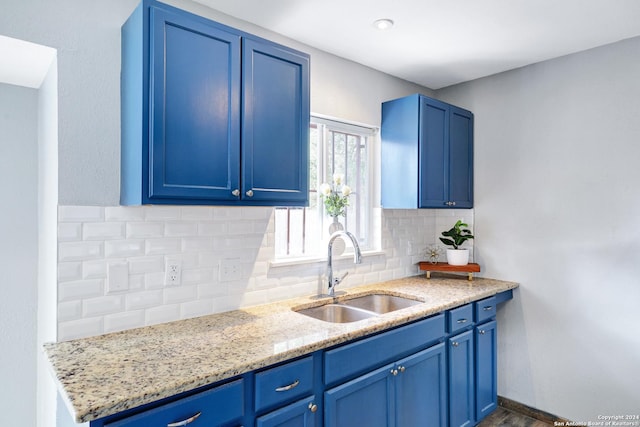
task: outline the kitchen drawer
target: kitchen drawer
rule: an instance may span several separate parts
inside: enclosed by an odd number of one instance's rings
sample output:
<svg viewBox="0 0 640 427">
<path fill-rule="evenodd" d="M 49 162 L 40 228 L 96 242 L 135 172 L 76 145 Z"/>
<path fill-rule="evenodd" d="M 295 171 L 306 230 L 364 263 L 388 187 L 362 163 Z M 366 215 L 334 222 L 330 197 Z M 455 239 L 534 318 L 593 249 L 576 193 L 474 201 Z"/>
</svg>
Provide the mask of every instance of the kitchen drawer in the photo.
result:
<svg viewBox="0 0 640 427">
<path fill-rule="evenodd" d="M 114 422 L 107 423 L 104 427 L 130 427 L 153 426 L 166 426 L 172 423 L 178 423 L 193 419 L 188 425 L 195 427 L 204 426 L 208 427 L 225 426 L 234 423 L 240 423 L 244 413 L 244 389 L 243 380 L 241 379 L 175 401 Z"/>
<path fill-rule="evenodd" d="M 447 332 L 451 334 L 465 329 L 473 324 L 473 305 L 474 304 L 470 303 L 463 306 L 447 311 Z"/>
<path fill-rule="evenodd" d="M 383 364 L 410 353 L 427 347 L 432 343 L 442 339 L 445 334 L 445 327 L 444 314 L 441 314 L 367 338 L 362 339 L 325 352 L 324 359 L 324 380 L 327 385 L 367 372 Z"/>
<path fill-rule="evenodd" d="M 489 319 L 495 317 L 496 313 L 496 297 L 494 296 L 475 302 L 475 315 L 476 323 L 479 323 Z"/>
<path fill-rule="evenodd" d="M 257 412 L 291 400 L 307 396 L 312 393 L 313 387 L 313 357 L 309 356 L 260 372 L 255 375 L 255 406 Z"/>
</svg>

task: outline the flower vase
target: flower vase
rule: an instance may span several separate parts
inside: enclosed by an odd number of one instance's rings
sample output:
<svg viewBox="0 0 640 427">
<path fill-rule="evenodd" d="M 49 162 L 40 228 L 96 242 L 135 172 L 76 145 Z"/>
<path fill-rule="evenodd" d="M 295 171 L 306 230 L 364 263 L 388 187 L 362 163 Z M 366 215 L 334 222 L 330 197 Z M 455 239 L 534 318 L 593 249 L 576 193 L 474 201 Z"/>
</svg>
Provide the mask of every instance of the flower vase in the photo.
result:
<svg viewBox="0 0 640 427">
<path fill-rule="evenodd" d="M 340 237 L 334 241 L 333 248 L 333 254 L 338 256 L 344 253 L 346 246 L 344 240 Z M 329 236 L 333 235 L 335 232 L 344 230 L 344 226 L 340 223 L 337 216 L 332 216 L 333 222 L 328 226 Z"/>
<path fill-rule="evenodd" d="M 329 230 L 330 235 L 336 232 L 336 231 L 340 231 L 345 230 L 343 226 L 339 221 L 337 216 L 332 216 L 333 221 L 329 226 L 328 232 Z"/>
</svg>

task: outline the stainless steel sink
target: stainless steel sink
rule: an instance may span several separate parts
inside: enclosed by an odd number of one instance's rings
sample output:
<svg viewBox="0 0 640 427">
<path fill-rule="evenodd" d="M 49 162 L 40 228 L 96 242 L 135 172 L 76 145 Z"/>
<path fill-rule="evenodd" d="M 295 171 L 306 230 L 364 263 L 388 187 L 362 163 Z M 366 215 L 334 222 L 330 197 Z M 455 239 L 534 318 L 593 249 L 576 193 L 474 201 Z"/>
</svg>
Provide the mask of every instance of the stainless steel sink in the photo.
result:
<svg viewBox="0 0 640 427">
<path fill-rule="evenodd" d="M 413 306 L 421 303 L 421 301 L 414 300 L 402 297 L 384 294 L 372 294 L 350 299 L 343 301 L 343 304 L 353 307 L 359 308 L 374 312 L 378 314 L 383 314 L 394 311 Z"/>
<path fill-rule="evenodd" d="M 340 304 L 327 304 L 321 306 L 299 310 L 296 312 L 321 320 L 336 323 L 345 323 L 358 321 L 376 316 L 376 313 Z"/>
<path fill-rule="evenodd" d="M 370 294 L 345 300 L 340 303 L 330 303 L 316 307 L 308 308 L 294 311 L 323 321 L 337 323 L 346 323 L 358 321 L 416 305 L 422 302 L 407 298 L 383 294 Z"/>
</svg>

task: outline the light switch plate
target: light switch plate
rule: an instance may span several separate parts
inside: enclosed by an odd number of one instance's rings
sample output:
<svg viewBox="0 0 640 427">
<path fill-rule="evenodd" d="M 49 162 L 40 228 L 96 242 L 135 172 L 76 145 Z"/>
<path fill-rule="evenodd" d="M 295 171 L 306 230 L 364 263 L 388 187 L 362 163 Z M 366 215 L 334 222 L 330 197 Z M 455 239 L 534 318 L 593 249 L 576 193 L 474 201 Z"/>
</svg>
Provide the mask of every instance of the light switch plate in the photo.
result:
<svg viewBox="0 0 640 427">
<path fill-rule="evenodd" d="M 106 294 L 125 291 L 129 289 L 129 271 L 128 264 L 125 260 L 124 262 L 111 262 L 108 264 L 107 281 L 107 287 Z"/>
</svg>

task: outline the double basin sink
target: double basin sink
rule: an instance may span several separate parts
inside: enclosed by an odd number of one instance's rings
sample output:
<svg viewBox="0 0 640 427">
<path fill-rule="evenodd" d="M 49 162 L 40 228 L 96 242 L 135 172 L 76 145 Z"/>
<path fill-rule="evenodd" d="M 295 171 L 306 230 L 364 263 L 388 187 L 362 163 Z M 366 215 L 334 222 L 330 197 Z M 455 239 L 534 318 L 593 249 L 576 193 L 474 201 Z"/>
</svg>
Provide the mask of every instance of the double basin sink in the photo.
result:
<svg viewBox="0 0 640 427">
<path fill-rule="evenodd" d="M 398 296 L 383 294 L 370 294 L 345 300 L 338 303 L 328 303 L 320 306 L 302 309 L 293 309 L 299 313 L 323 321 L 335 323 L 347 323 L 362 320 L 416 305 L 423 302 Z"/>
</svg>

